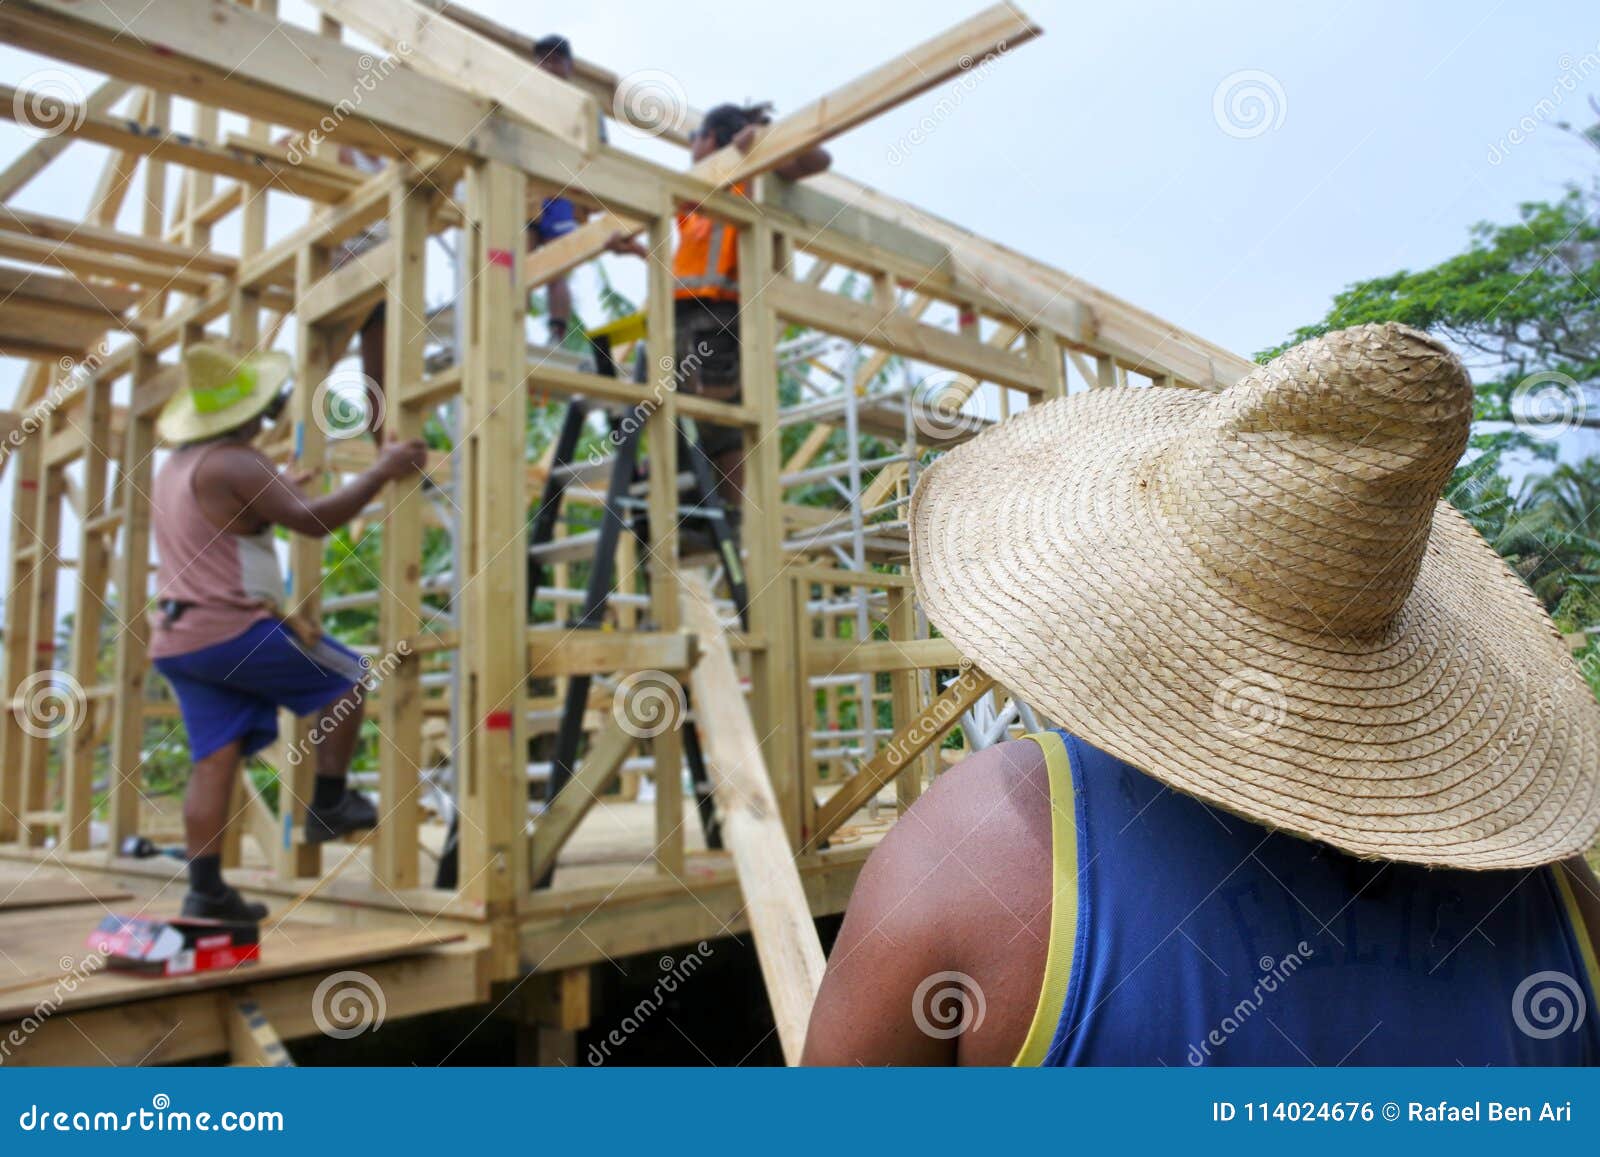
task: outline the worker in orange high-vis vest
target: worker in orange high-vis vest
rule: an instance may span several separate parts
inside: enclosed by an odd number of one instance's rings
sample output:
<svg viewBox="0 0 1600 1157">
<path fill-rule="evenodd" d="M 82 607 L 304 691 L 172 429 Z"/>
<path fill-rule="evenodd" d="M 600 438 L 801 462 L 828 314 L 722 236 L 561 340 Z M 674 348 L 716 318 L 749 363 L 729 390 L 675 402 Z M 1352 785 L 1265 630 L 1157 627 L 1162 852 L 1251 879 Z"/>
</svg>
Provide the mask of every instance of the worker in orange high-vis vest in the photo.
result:
<svg viewBox="0 0 1600 1157">
<path fill-rule="evenodd" d="M 677 389 L 721 401 L 741 401 L 738 274 L 738 230 L 700 211 L 696 205 L 684 203 L 677 214 L 678 242 L 673 264 L 675 283 L 675 342 Z M 691 137 L 691 160 L 696 163 L 728 145 L 747 153 L 755 143 L 761 127 L 771 123 L 770 104 L 747 106 L 721 104 L 709 111 Z M 718 490 L 734 519 L 738 519 L 742 495 L 744 449 L 740 429 L 701 423 L 701 445 L 718 472 Z M 772 170 L 788 179 L 800 179 L 824 171 L 832 161 L 828 151 L 816 146 Z M 639 240 L 617 238 L 612 251 L 647 257 L 649 253 Z M 733 191 L 744 195 L 748 188 L 740 184 Z"/>
</svg>

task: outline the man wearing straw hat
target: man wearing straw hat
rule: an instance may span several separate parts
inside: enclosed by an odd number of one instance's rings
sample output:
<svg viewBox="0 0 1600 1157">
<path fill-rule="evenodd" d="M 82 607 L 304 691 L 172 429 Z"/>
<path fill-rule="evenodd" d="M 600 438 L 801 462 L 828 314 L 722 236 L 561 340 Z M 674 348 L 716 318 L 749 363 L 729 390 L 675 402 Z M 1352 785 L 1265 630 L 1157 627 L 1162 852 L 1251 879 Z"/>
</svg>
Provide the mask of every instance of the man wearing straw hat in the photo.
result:
<svg viewBox="0 0 1600 1157">
<path fill-rule="evenodd" d="M 1593 930 L 1600 929 L 1596 882 L 1581 858 L 1600 830 L 1600 709 L 1538 601 L 1440 494 L 1466 446 L 1474 396 L 1464 368 L 1441 343 L 1402 325 L 1373 325 L 1331 334 L 1296 347 L 1221 394 L 1171 388 L 1095 390 L 1035 407 L 945 456 L 922 475 L 911 513 L 913 578 L 929 618 L 971 660 L 1063 729 L 989 748 L 944 777 L 892 829 L 862 871 L 813 1013 L 806 1059 L 820 1064 L 1568 1064 L 1600 1062 Z"/>
<path fill-rule="evenodd" d="M 184 355 L 185 384 L 157 419 L 160 437 L 176 447 L 155 476 L 151 501 L 158 565 L 158 615 L 151 631 L 150 655 L 177 695 L 194 762 L 184 807 L 190 888 L 182 904 L 184 916 L 232 921 L 260 921 L 266 907 L 247 901 L 221 876 L 220 843 L 241 762 L 277 739 L 277 711 L 284 707 L 301 716 L 317 714 L 316 789 L 307 811 L 306 838 L 316 843 L 375 826 L 377 810 L 364 796 L 346 790 L 346 774 L 360 734 L 363 661 L 355 653 L 283 612 L 285 586 L 274 543 L 274 527 L 324 537 L 354 517 L 390 482 L 419 472 L 427 457 L 421 440 L 387 444 L 371 468 L 332 494 L 308 496 L 251 443 L 281 406 L 290 373 L 289 358 L 275 351 L 241 356 L 218 344 L 195 344 Z"/>
</svg>

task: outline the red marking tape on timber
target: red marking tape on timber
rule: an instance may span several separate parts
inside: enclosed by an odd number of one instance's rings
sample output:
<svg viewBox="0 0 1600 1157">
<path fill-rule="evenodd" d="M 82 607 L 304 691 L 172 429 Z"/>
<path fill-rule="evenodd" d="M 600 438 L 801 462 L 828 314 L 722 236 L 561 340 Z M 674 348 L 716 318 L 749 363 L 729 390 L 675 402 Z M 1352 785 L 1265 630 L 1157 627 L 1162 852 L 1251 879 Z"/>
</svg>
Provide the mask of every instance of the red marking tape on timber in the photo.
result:
<svg viewBox="0 0 1600 1157">
<path fill-rule="evenodd" d="M 507 711 L 490 712 L 485 718 L 485 729 L 491 731 L 511 731 L 513 721 L 511 712 Z"/>
</svg>

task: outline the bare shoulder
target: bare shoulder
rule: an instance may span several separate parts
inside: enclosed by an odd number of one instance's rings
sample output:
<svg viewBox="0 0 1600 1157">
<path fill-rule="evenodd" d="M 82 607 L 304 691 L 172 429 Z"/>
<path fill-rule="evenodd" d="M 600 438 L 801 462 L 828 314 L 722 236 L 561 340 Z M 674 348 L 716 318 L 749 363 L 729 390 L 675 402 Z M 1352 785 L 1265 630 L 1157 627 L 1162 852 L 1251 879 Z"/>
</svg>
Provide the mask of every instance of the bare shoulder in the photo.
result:
<svg viewBox="0 0 1600 1157">
<path fill-rule="evenodd" d="M 807 1058 L 813 1063 L 1008 1063 L 1025 1035 L 1041 969 L 1051 908 L 1049 779 L 1040 747 L 1029 740 L 998 745 L 969 757 L 939 778 L 891 829 L 862 870 L 829 964 L 808 1039 Z M 951 972 L 989 993 L 1033 993 L 1020 1000 L 991 1003 L 981 1032 L 949 1041 L 927 1035 L 913 1013 L 918 984 Z"/>
</svg>

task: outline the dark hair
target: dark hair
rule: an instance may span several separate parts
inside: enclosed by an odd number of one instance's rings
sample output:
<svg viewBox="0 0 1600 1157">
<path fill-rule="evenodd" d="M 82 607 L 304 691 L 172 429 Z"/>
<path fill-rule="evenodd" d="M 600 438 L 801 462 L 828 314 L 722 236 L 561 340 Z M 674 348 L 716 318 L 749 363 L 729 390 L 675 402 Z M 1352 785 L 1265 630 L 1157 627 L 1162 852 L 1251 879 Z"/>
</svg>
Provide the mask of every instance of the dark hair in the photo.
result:
<svg viewBox="0 0 1600 1157">
<path fill-rule="evenodd" d="M 533 46 L 536 63 L 542 64 L 551 59 L 565 59 L 570 61 L 574 58 L 571 45 L 566 37 L 556 34 L 550 34 L 536 41 Z"/>
<path fill-rule="evenodd" d="M 705 114 L 697 131 L 697 135 L 710 136 L 720 148 L 727 146 L 740 131 L 749 125 L 766 125 L 771 123 L 772 104 L 764 102 L 759 104 L 743 106 L 727 103 L 715 106 Z"/>
</svg>

